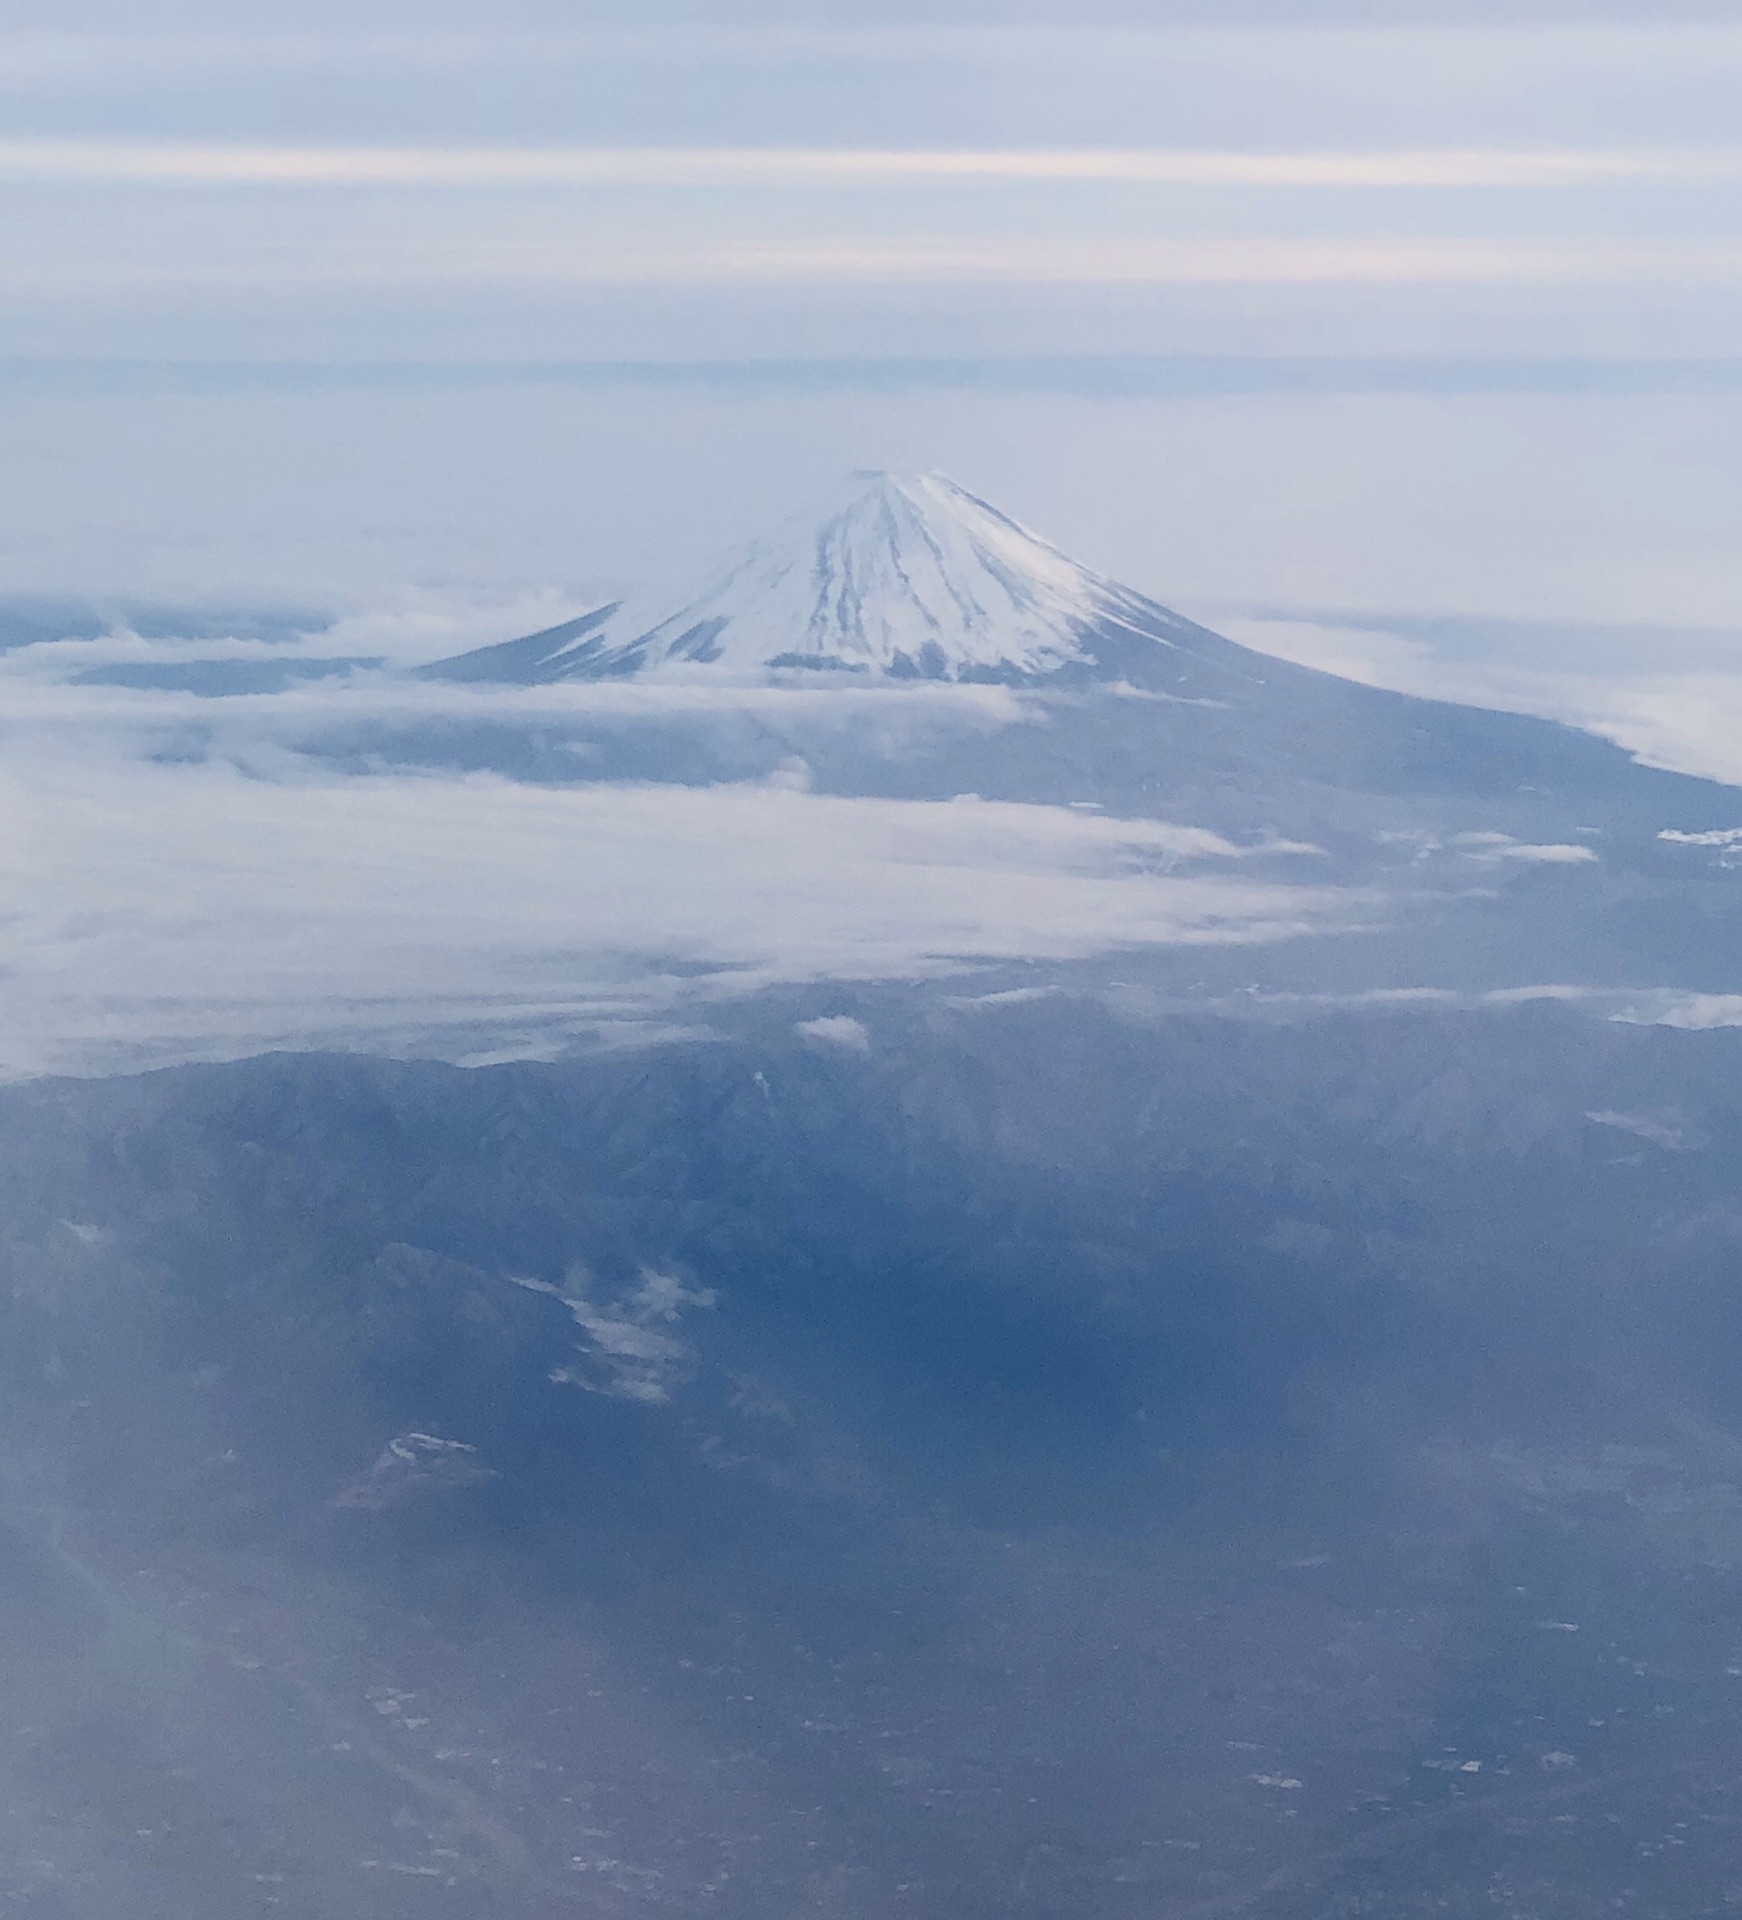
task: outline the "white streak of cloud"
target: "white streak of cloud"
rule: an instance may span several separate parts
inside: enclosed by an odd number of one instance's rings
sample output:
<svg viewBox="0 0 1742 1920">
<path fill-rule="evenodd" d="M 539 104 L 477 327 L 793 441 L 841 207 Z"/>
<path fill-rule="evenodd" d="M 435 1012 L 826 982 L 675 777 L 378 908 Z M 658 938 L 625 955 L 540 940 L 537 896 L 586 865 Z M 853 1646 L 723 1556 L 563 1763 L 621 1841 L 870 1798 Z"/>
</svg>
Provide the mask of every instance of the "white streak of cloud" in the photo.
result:
<svg viewBox="0 0 1742 1920">
<path fill-rule="evenodd" d="M 1016 64 L 1177 64 L 1183 55 L 1217 53 L 1228 59 L 1274 57 L 1297 67 L 1312 53 L 1346 67 L 1356 55 L 1385 56 L 1408 74 L 1459 53 L 1492 67 L 1530 61 L 1636 71 L 1653 63 L 1707 69 L 1742 59 L 1742 32 L 1715 10 L 1709 19 L 1613 16 L 1576 22 L 1526 18 L 1365 22 L 1350 18 L 1072 23 L 791 24 L 773 21 L 689 20 L 680 25 L 437 25 L 398 31 L 361 24 L 229 30 L 0 30 L 0 72 L 44 80 L 89 76 L 130 79 L 172 72 L 397 71 L 457 66 L 471 72 L 486 61 L 654 63 L 940 62 L 998 67 Z"/>
<path fill-rule="evenodd" d="M 1514 843 L 1494 849 L 1495 858 L 1519 861 L 1527 864 L 1558 865 L 1595 864 L 1599 857 L 1593 849 L 1582 845 L 1559 843 L 1538 844 L 1530 843 Z"/>
<path fill-rule="evenodd" d="M 553 280 L 594 274 L 620 283 L 673 280 L 794 284 L 808 281 L 913 284 L 939 283 L 1126 287 L 1243 285 L 1615 283 L 1633 281 L 1730 280 L 1742 275 L 1742 248 L 1729 244 L 1588 243 L 1534 240 L 1404 238 L 1375 240 L 1222 239 L 961 245 L 743 246 L 681 255 L 600 257 L 588 264 L 523 258 L 521 272 L 539 278 L 541 265 Z"/>
<path fill-rule="evenodd" d="M 504 289 L 528 292 L 626 288 L 981 287 L 1088 288 L 1386 286 L 1671 286 L 1742 281 L 1742 247 L 1737 244 L 1484 238 L 1075 240 L 1046 238 L 1013 242 L 872 240 L 706 244 L 578 244 L 557 231 L 544 240 L 504 244 L 484 238 L 363 247 L 310 240 L 297 247 L 237 244 L 207 250 L 149 246 L 16 252 L 7 288 L 15 301 L 26 298 L 180 300 L 192 296 L 274 296 Z"/>
<path fill-rule="evenodd" d="M 0 140 L 0 181 L 154 186 L 491 188 L 532 186 L 794 188 L 1032 182 L 1286 189 L 1506 188 L 1648 182 L 1724 182 L 1742 177 L 1742 151 L 1717 149 L 1610 150 L 1463 148 L 1358 151 L 1222 151 L 1199 149 L 837 149 L 806 147 L 577 147 L 308 145 L 58 139 Z"/>
</svg>

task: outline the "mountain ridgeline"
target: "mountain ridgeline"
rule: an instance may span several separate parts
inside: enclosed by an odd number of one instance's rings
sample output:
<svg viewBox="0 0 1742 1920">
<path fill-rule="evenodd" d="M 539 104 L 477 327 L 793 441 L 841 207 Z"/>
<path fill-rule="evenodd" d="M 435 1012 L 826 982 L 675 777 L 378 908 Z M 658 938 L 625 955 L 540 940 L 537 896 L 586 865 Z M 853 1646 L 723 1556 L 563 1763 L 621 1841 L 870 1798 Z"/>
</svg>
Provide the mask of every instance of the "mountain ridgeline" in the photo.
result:
<svg viewBox="0 0 1742 1920">
<path fill-rule="evenodd" d="M 1742 1330 L 1737 1291 L 1738 1036 L 1606 1026 L 1560 1010 L 1351 1012 L 1288 1024 L 1123 1015 L 1080 995 L 955 1006 L 898 990 L 748 1006 L 718 1037 L 565 1064 L 480 1068 L 303 1056 L 0 1095 L 9 1287 L 0 1301 L 1 1892 L 17 1912 L 66 1920 L 262 1912 L 302 1920 L 553 1920 L 568 1913 L 999 1920 L 1492 1913 L 1496 1886 L 1556 1920 L 1605 1912 L 1620 1885 L 1660 1914 L 1717 1911 L 1732 1880 L 1741 1759 L 1730 1674 L 1742 1636 Z"/>
</svg>

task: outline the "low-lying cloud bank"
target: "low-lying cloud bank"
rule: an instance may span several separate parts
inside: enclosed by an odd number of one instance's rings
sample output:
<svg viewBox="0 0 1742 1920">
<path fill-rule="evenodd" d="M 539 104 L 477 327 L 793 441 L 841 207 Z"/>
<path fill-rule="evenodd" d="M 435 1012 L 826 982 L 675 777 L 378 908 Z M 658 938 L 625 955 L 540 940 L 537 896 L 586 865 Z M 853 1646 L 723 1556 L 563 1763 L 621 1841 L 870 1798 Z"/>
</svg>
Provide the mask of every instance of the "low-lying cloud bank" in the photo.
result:
<svg viewBox="0 0 1742 1920">
<path fill-rule="evenodd" d="M 849 742 L 879 766 L 1007 729 L 1045 731 L 1048 710 L 1007 687 L 775 688 L 615 683 L 516 688 L 425 680 L 403 669 L 568 608 L 547 600 L 471 608 L 433 596 L 347 617 L 300 640 L 112 634 L 24 644 L 0 655 L 0 1076 L 88 1072 L 286 1048 L 341 1047 L 474 1059 L 554 1054 L 589 1036 L 694 1029 L 722 997 L 806 982 L 912 980 L 1026 962 L 1058 965 L 1159 947 L 1249 946 L 1393 923 L 1401 901 L 1326 883 L 1335 864 L 1277 839 L 1240 847 L 1193 824 L 1110 817 L 1085 800 L 1070 806 L 812 793 L 805 756 Z M 1420 678 L 1418 691 L 1480 698 L 1491 661 L 1453 664 L 1407 635 L 1268 619 L 1237 635 L 1374 680 Z M 1402 888 L 1499 887 L 1536 870 L 1599 868 L 1594 845 L 1425 829 L 1399 832 Z M 1681 1025 L 1729 1024 L 1741 1016 L 1726 995 L 1526 988 L 1574 998 L 1589 1013 Z M 864 1036 L 842 1015 L 805 1029 L 816 1043 L 856 1048 Z M 1719 864 L 1735 858 L 1727 831 L 1694 835 L 1688 850 Z"/>
<path fill-rule="evenodd" d="M 1063 960 L 1156 943 L 1259 942 L 1295 935 L 1350 918 L 1346 894 L 1241 877 L 1238 850 L 1205 831 L 1042 806 L 827 798 L 782 785 L 693 788 L 619 784 L 537 787 L 492 776 L 250 776 L 232 765 L 15 750 L 0 788 L 0 964 L 5 982 L 0 1072 L 100 1071 L 160 1061 L 231 1056 L 275 1046 L 369 1046 L 456 1056 L 553 1048 L 602 1021 L 664 1019 L 715 994 L 810 979 L 923 977 L 979 960 Z"/>
</svg>

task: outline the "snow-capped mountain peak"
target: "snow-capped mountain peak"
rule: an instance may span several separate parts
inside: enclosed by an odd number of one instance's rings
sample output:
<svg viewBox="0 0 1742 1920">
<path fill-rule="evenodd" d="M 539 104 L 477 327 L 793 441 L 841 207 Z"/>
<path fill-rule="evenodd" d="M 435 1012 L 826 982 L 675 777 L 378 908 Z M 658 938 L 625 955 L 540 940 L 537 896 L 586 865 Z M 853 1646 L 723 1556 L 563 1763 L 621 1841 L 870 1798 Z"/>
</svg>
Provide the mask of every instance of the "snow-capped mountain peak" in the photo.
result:
<svg viewBox="0 0 1742 1920">
<path fill-rule="evenodd" d="M 859 473 L 834 497 L 774 537 L 751 546 L 674 609 L 637 598 L 553 654 L 549 666 L 563 673 L 756 678 L 793 672 L 845 673 L 871 680 L 1027 680 L 1088 664 L 1084 635 L 1107 622 L 1128 626 L 1146 605 L 940 474 L 905 475 Z"/>
<path fill-rule="evenodd" d="M 1080 658 L 1076 632 L 1095 617 L 1103 591 L 1093 576 L 1036 536 L 938 474 L 910 477 L 858 474 L 843 498 L 772 540 L 752 547 L 696 598 L 629 643 L 648 670 L 688 662 L 750 672 L 783 667 L 909 678 L 956 679 L 1000 668 L 1041 675 Z"/>
<path fill-rule="evenodd" d="M 1182 683 L 1193 675 L 1179 649 L 1239 657 L 1241 650 L 1084 566 L 943 475 L 863 472 L 780 532 L 746 548 L 688 594 L 640 595 L 540 633 L 477 651 L 423 670 L 439 677 L 527 682 L 624 677 L 749 683 L 840 680 L 864 686 L 919 682 L 992 682 L 1064 689 L 1093 682 Z"/>
</svg>

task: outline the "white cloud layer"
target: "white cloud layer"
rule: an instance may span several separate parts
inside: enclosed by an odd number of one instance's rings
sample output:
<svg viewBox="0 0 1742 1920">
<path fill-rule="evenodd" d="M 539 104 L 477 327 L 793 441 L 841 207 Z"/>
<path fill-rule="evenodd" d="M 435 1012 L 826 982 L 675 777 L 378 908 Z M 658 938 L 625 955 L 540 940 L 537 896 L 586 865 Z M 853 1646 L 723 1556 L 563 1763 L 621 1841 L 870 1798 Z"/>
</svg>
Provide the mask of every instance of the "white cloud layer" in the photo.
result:
<svg viewBox="0 0 1742 1920">
<path fill-rule="evenodd" d="M 1036 806 L 828 799 L 783 786 L 694 789 L 612 785 L 541 789 L 493 777 L 248 777 L 229 765 L 156 763 L 59 745 L 21 753 L 16 735 L 0 789 L 0 1071 L 101 1070 L 158 1060 L 242 1054 L 277 1045 L 387 1046 L 459 1056 L 556 1045 L 600 1022 L 670 1018 L 718 993 L 798 980 L 919 978 L 980 959 L 1065 959 L 1153 943 L 1258 942 L 1303 933 L 1348 917 L 1349 902 L 1325 890 L 1244 880 L 1227 844 L 1199 831 Z"/>
</svg>

